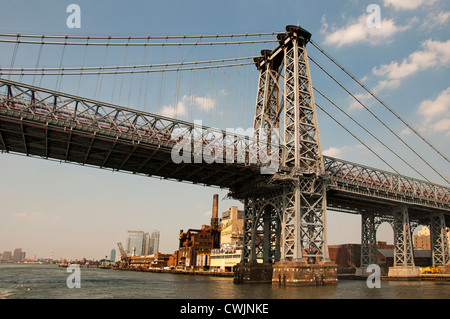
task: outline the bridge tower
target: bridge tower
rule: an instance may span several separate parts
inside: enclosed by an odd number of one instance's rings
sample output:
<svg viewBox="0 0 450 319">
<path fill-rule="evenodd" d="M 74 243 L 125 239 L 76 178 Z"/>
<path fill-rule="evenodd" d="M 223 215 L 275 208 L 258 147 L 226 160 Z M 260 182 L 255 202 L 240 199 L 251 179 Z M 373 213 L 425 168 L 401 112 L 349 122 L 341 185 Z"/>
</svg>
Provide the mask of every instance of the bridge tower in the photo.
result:
<svg viewBox="0 0 450 319">
<path fill-rule="evenodd" d="M 241 264 L 235 270 L 237 281 L 268 281 L 285 284 L 337 284 L 336 265 L 329 263 L 326 236 L 326 196 L 327 178 L 325 173 L 306 46 L 312 36 L 309 32 L 297 26 L 286 26 L 286 33 L 278 34 L 279 46 L 272 51 L 263 50 L 260 57 L 254 59 L 259 72 L 259 78 L 254 121 L 254 130 L 256 135 L 277 136 L 282 146 L 278 171 L 273 174 L 268 182 L 259 186 L 246 187 L 244 203 L 245 217 L 243 255 Z M 262 263 L 256 262 L 262 258 Z"/>
</svg>

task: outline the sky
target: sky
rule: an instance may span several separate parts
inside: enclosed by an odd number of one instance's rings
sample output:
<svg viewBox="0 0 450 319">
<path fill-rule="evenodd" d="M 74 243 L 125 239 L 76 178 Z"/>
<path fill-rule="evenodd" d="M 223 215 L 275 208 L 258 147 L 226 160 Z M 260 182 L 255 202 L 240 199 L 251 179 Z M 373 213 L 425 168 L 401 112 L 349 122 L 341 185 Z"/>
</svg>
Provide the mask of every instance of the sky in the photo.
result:
<svg viewBox="0 0 450 319">
<path fill-rule="evenodd" d="M 114 1 L 49 0 L 43 1 L 1 0 L 0 29 L 2 33 L 99 36 L 203 35 L 284 32 L 286 25 L 299 25 L 312 33 L 312 40 L 343 66 L 422 136 L 448 158 L 450 154 L 450 40 L 449 35 L 450 3 L 444 0 L 316 1 Z M 80 259 L 99 259 L 109 255 L 118 242 L 125 242 L 127 230 L 161 231 L 160 253 L 172 253 L 178 249 L 178 232 L 210 223 L 213 194 L 219 194 L 219 212 L 233 205 L 243 208 L 241 203 L 226 198 L 227 190 L 143 177 L 93 168 L 3 153 L 0 157 L 0 252 L 21 247 L 29 257 Z M 202 120 L 204 124 L 224 129 L 230 127 L 251 127 L 255 104 L 258 75 L 256 68 L 252 65 L 204 72 L 199 71 L 162 75 L 118 77 L 66 77 L 62 79 L 18 76 L 11 79 L 134 108 L 188 120 Z M 402 174 L 422 179 L 405 161 L 432 182 L 449 186 L 433 169 L 448 179 L 450 175 L 449 164 L 391 113 L 378 103 L 312 46 L 308 45 L 308 54 L 331 73 L 398 135 L 393 134 L 311 62 L 312 83 L 377 136 L 401 157 L 394 154 L 364 132 L 324 99 L 316 94 L 316 102 L 324 107 Z M 15 45 L 0 43 L 0 67 L 20 67 L 97 66 L 188 61 L 254 56 L 262 49 L 274 49 L 276 43 L 250 45 L 156 48 L 145 53 L 142 48 L 120 48 L 107 50 L 103 47 L 76 48 L 46 47 L 38 61 L 39 45 L 18 45 L 15 55 Z M 387 165 L 318 109 L 319 130 L 324 154 L 381 169 L 392 171 Z M 360 216 L 328 211 L 328 244 L 360 243 Z M 66 22 L 71 13 L 66 10 L 70 4 L 77 4 L 81 10 L 80 28 L 69 28 Z M 377 233 L 377 239 L 393 243 L 393 231 L 386 223 L 381 225 Z M 276 35 L 260 38 L 275 39 Z M 407 148 L 410 144 L 417 154 Z"/>
</svg>

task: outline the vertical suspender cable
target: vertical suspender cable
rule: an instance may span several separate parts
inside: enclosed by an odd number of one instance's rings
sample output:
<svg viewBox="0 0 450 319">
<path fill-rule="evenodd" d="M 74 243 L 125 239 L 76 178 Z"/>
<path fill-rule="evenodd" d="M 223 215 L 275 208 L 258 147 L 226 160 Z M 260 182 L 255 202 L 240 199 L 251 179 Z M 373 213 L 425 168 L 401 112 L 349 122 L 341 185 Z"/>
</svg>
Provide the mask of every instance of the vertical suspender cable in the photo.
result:
<svg viewBox="0 0 450 319">
<path fill-rule="evenodd" d="M 66 35 L 64 44 L 63 49 L 61 55 L 60 64 L 59 68 L 62 69 L 62 66 L 65 53 L 67 39 L 67 35 Z M 62 79 L 62 74 L 59 74 L 57 78 L 56 87 L 55 85 L 55 90 L 58 91 L 60 90 Z"/>
<path fill-rule="evenodd" d="M 106 65 L 106 61 L 108 53 L 109 44 L 111 37 L 111 35 L 109 35 L 108 38 L 107 43 L 105 47 L 105 52 L 103 64 L 103 68 L 100 68 L 100 70 L 104 70 L 103 69 Z M 99 86 L 99 90 L 98 97 L 97 99 L 101 99 L 101 95 L 103 79 L 103 75 L 102 73 Z M 98 78 L 97 80 L 97 86 L 98 84 Z"/>
<path fill-rule="evenodd" d="M 141 96 L 143 84 L 143 79 L 145 75 L 142 73 L 141 72 L 140 78 L 139 89 L 137 106 L 139 109 L 144 110 L 143 106 L 141 104 Z M 148 48 L 148 44 L 144 48 L 144 50 L 143 65 L 145 65 L 147 61 Z M 147 43 L 149 42 L 149 35 L 147 38 Z M 148 76 L 148 73 L 147 74 Z"/>
<path fill-rule="evenodd" d="M 41 44 L 39 50 L 37 59 L 35 67 L 36 69 L 38 68 L 41 56 L 43 47 L 43 44 Z M 36 75 L 33 75 L 33 79 L 32 84 L 33 86 L 35 82 L 35 79 Z"/>
<path fill-rule="evenodd" d="M 86 42 L 84 50 L 82 65 L 82 70 L 85 64 L 85 62 L 87 51 L 89 40 L 89 35 L 86 40 Z M 77 92 L 77 96 L 79 93 L 81 82 L 82 76 L 82 72 L 80 72 L 80 75 L 78 83 Z"/>
<path fill-rule="evenodd" d="M 129 46 L 130 38 L 132 37 L 128 37 L 127 45 L 126 46 L 124 56 L 124 61 L 123 65 L 126 65 L 127 61 L 128 50 Z M 122 74 L 121 77 L 121 82 L 119 92 L 118 101 L 118 105 L 120 105 L 121 95 L 122 94 L 123 82 L 124 74 Z"/>
<path fill-rule="evenodd" d="M 10 68 L 12 69 L 14 66 L 15 61 L 18 49 L 18 48 L 20 42 L 19 37 L 20 39 L 20 35 L 21 34 L 17 33 L 17 38 L 14 49 L 13 54 L 11 59 L 11 63 Z M 8 79 L 10 79 L 10 75 L 8 75 Z"/>
</svg>

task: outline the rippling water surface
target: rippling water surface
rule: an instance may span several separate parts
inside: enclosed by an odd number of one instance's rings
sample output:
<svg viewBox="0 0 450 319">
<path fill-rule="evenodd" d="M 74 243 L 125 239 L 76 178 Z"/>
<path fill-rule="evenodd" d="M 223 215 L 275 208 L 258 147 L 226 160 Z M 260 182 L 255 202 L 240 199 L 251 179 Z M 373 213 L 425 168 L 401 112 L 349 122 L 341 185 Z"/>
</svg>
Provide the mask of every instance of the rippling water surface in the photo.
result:
<svg viewBox="0 0 450 319">
<path fill-rule="evenodd" d="M 380 289 L 368 288 L 365 281 L 353 280 L 340 280 L 338 286 L 316 287 L 283 287 L 267 284 L 252 284 L 236 285 L 231 278 L 196 276 L 128 271 L 124 271 L 89 268 L 81 268 L 81 287 L 69 289 L 67 285 L 67 278 L 73 273 L 68 273 L 66 268 L 62 268 L 54 265 L 20 264 L 0 264 L 0 299 L 4 298 L 9 299 L 33 298 L 46 299 L 92 299 L 96 298 L 105 299 L 121 298 L 130 299 L 255 299 L 370 299 L 378 298 L 391 299 L 450 299 L 450 282 L 388 281 L 382 281 Z"/>
</svg>

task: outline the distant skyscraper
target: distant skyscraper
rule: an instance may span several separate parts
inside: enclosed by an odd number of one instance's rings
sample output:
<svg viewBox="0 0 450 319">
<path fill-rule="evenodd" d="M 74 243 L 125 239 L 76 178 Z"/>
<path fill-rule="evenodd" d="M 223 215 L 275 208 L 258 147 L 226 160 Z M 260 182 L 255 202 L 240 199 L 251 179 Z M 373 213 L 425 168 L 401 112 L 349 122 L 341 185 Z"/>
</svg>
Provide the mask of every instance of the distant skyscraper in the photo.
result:
<svg viewBox="0 0 450 319">
<path fill-rule="evenodd" d="M 144 255 L 149 255 L 150 253 L 150 237 L 149 233 L 145 233 L 144 244 Z"/>
<path fill-rule="evenodd" d="M 160 233 L 158 230 L 154 230 L 151 235 L 150 237 L 149 254 L 157 254 L 159 251 L 159 243 Z"/>
<path fill-rule="evenodd" d="M 11 251 L 4 251 L 2 255 L 2 259 L 0 260 L 7 262 L 11 261 L 12 257 L 12 255 Z"/>
<path fill-rule="evenodd" d="M 22 260 L 22 248 L 16 248 L 14 251 L 14 253 L 12 257 L 12 259 L 14 262 L 18 262 Z"/>
<path fill-rule="evenodd" d="M 116 250 L 114 249 L 112 249 L 110 253 L 110 257 L 109 260 L 113 262 L 115 261 L 116 255 Z"/>
<path fill-rule="evenodd" d="M 129 256 L 133 253 L 133 247 L 135 248 L 134 253 L 139 256 L 146 254 L 144 251 L 145 247 L 145 233 L 142 231 L 128 231 L 127 246 L 126 251 Z"/>
</svg>

